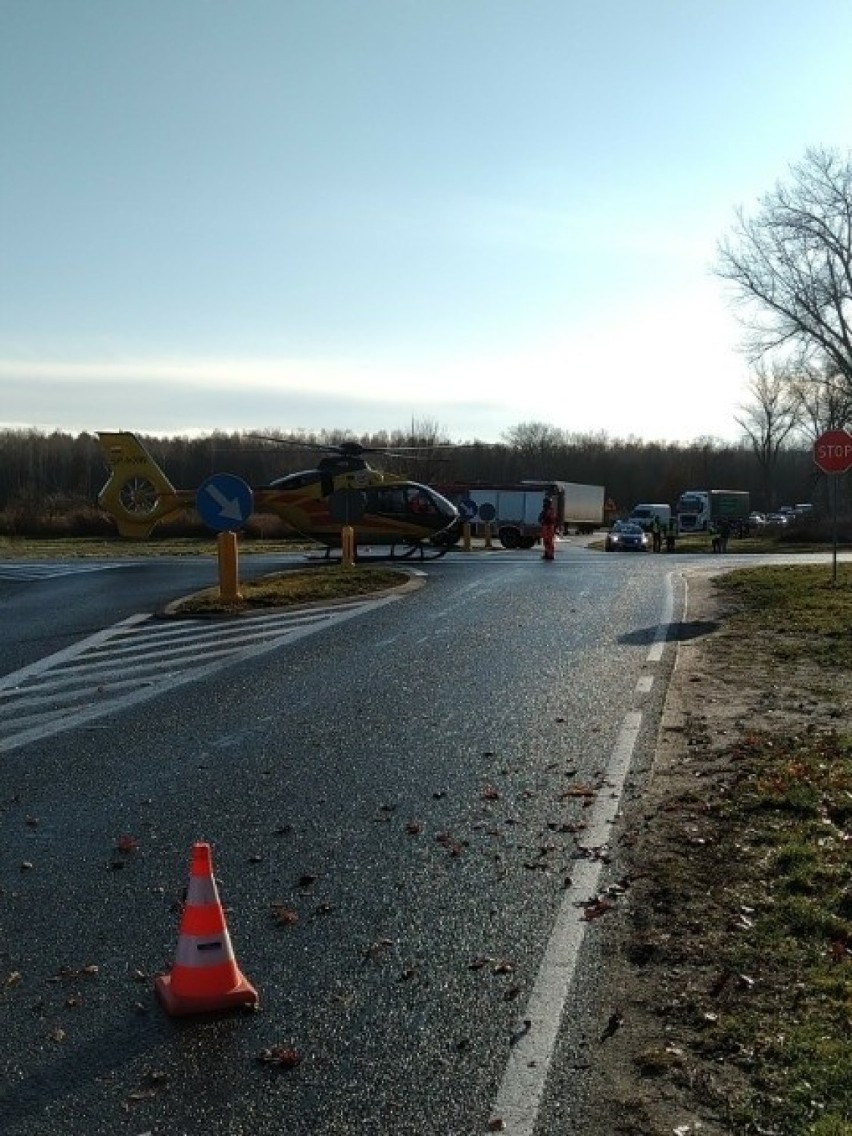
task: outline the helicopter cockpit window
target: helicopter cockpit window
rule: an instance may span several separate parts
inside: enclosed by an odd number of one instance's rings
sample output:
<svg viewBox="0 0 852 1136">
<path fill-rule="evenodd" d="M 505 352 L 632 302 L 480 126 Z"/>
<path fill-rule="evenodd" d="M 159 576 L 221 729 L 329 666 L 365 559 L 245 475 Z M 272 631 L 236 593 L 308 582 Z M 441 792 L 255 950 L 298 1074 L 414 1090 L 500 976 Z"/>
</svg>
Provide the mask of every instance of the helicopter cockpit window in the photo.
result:
<svg viewBox="0 0 852 1136">
<path fill-rule="evenodd" d="M 420 489 L 408 490 L 407 503 L 408 511 L 417 514 L 426 514 L 435 512 L 435 505 L 429 494 Z"/>
<path fill-rule="evenodd" d="M 404 492 L 401 487 L 372 488 L 367 490 L 368 504 L 368 511 L 383 514 L 404 514 L 406 510 L 406 504 Z"/>
</svg>

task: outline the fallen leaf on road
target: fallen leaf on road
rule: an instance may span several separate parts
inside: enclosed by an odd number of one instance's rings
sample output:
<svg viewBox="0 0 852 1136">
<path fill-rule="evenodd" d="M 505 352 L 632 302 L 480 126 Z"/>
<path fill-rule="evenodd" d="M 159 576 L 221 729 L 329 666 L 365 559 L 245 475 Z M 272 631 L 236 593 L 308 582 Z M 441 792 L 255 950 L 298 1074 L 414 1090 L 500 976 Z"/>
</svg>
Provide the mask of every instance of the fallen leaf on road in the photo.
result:
<svg viewBox="0 0 852 1136">
<path fill-rule="evenodd" d="M 299 916 L 296 911 L 282 904 L 270 904 L 271 915 L 278 926 L 292 926 L 299 922 Z"/>
<path fill-rule="evenodd" d="M 364 959 L 376 960 L 380 958 L 395 945 L 392 939 L 386 938 L 381 938 L 370 944 L 365 950 L 363 954 Z"/>
<path fill-rule="evenodd" d="M 608 900 L 595 900 L 586 905 L 584 912 L 581 918 L 586 921 L 590 921 L 600 917 L 614 908 L 615 904 Z"/>
<path fill-rule="evenodd" d="M 468 965 L 468 969 L 473 970 L 480 970 L 493 963 L 496 961 L 491 957 L 481 956 L 472 960 Z"/>
<path fill-rule="evenodd" d="M 256 1059 L 259 1063 L 273 1065 L 282 1069 L 293 1069 L 301 1063 L 302 1057 L 294 1047 L 278 1045 L 261 1050 Z"/>
<path fill-rule="evenodd" d="M 61 967 L 55 976 L 47 981 L 54 983 L 77 980 L 82 977 L 92 978 L 98 975 L 99 969 L 98 965 L 90 964 L 78 969 L 74 969 L 67 967 Z"/>
<path fill-rule="evenodd" d="M 622 1015 L 619 1010 L 615 1010 L 610 1015 L 601 1036 L 600 1040 L 603 1041 L 613 1036 L 622 1025 L 624 1020 Z"/>
</svg>

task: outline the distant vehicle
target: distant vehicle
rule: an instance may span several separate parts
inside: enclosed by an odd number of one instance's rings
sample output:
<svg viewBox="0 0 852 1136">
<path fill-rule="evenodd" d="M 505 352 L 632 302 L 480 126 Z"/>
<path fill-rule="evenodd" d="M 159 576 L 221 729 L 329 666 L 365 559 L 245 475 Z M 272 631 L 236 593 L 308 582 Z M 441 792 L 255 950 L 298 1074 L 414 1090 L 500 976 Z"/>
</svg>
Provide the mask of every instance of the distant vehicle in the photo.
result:
<svg viewBox="0 0 852 1136">
<path fill-rule="evenodd" d="M 643 528 L 638 524 L 628 521 L 626 522 L 616 522 L 608 534 L 605 543 L 606 551 L 648 551 L 650 544 L 650 538 Z"/>
<path fill-rule="evenodd" d="M 592 533 L 603 524 L 605 490 L 603 486 L 558 481 L 525 480 L 513 483 L 459 482 L 434 487 L 458 508 L 463 518 L 470 523 L 474 535 L 483 536 L 487 524 L 505 548 L 532 548 L 541 535 L 539 518 L 544 495 L 550 496 L 556 510 L 558 531 L 563 533 L 572 528 L 581 533 Z"/>
<path fill-rule="evenodd" d="M 780 513 L 771 513 L 766 515 L 766 523 L 770 526 L 785 526 L 789 524 L 791 519 L 791 514 Z"/>
<path fill-rule="evenodd" d="M 749 514 L 748 520 L 749 526 L 758 528 L 766 525 L 767 521 L 766 515 L 760 512 L 754 512 L 754 511 Z"/>
<path fill-rule="evenodd" d="M 676 507 L 678 533 L 685 534 L 711 531 L 723 521 L 727 521 L 735 534 L 743 532 L 746 528 L 749 515 L 751 511 L 749 491 L 712 489 L 710 490 L 689 490 L 680 495 Z"/>
<path fill-rule="evenodd" d="M 666 528 L 671 518 L 672 508 L 667 504 L 654 504 L 642 503 L 634 506 L 627 521 L 640 525 L 645 531 L 650 531 L 655 517 L 659 519 L 662 529 Z"/>
</svg>

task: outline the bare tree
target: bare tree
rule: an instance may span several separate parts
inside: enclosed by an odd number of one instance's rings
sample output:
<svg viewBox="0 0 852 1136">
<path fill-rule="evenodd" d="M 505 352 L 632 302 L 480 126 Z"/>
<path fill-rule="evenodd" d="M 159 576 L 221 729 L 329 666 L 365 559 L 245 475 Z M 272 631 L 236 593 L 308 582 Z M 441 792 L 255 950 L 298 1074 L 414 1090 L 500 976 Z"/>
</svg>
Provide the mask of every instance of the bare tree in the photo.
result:
<svg viewBox="0 0 852 1136">
<path fill-rule="evenodd" d="M 826 363 L 819 367 L 811 365 L 806 367 L 791 380 L 791 389 L 799 405 L 799 418 L 802 431 L 808 439 L 814 440 L 825 431 L 846 426 L 852 419 L 852 391 L 842 378 L 834 373 L 830 365 Z"/>
<path fill-rule="evenodd" d="M 760 211 L 750 218 L 739 209 L 732 234 L 719 244 L 717 274 L 733 286 L 734 300 L 748 334 L 744 347 L 754 361 L 772 355 L 789 360 L 798 354 L 805 363 L 816 356 L 825 361 L 845 389 L 852 393 L 852 154 L 843 155 L 833 150 L 810 148 L 801 162 L 792 166 L 789 184 L 780 183 L 760 200 Z"/>
<path fill-rule="evenodd" d="M 735 416 L 735 420 L 745 433 L 760 469 L 763 483 L 765 506 L 770 509 L 775 503 L 773 488 L 774 474 L 782 446 L 799 424 L 800 399 L 788 373 L 778 364 L 768 367 L 760 362 L 747 387 L 754 400 L 741 406 L 742 416 Z"/>
</svg>

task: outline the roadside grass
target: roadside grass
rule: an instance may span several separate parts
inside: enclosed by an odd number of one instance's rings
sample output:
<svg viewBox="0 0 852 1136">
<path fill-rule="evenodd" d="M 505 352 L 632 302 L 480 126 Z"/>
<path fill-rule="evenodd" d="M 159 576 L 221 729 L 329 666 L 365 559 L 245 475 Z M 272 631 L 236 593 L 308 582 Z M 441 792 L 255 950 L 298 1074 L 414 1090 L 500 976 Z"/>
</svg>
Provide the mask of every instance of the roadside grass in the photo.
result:
<svg viewBox="0 0 852 1136">
<path fill-rule="evenodd" d="M 217 543 L 214 537 L 173 537 L 157 539 L 136 540 L 96 537 L 50 537 L 40 538 L 0 536 L 0 559 L 99 558 L 137 559 L 158 556 L 207 556 L 215 558 L 217 554 Z M 241 539 L 239 543 L 240 555 L 283 553 L 320 549 L 320 545 L 302 540 L 281 540 Z"/>
<path fill-rule="evenodd" d="M 669 1076 L 721 1115 L 731 1136 L 852 1136 L 852 736 L 841 730 L 807 725 L 798 731 L 745 729 L 716 756 L 718 775 L 703 777 L 700 790 L 668 803 L 664 845 L 648 862 L 654 914 L 632 949 L 640 957 L 653 955 L 663 962 L 674 993 L 659 1011 L 666 1019 L 670 1045 L 644 1053 L 635 1063 L 642 1076 Z M 845 574 L 835 586 L 825 566 L 747 568 L 718 578 L 717 586 L 737 601 L 738 612 L 727 621 L 727 632 L 776 640 L 786 660 L 807 657 L 821 669 L 852 665 L 852 578 Z"/>
<path fill-rule="evenodd" d="M 827 668 L 849 668 L 852 664 L 852 570 L 847 564 L 838 564 L 835 582 L 830 568 L 821 565 L 805 566 L 788 565 L 747 568 L 720 578 L 720 586 L 745 605 L 744 611 L 731 619 L 731 626 L 741 635 L 747 633 L 750 625 L 774 632 L 773 654 L 776 659 L 791 662 L 806 656 Z"/>
<path fill-rule="evenodd" d="M 716 882 L 717 900 L 728 916 L 727 934 L 717 943 L 710 986 L 697 995 L 695 1010 L 702 1025 L 696 1040 L 696 1051 L 714 1063 L 729 1062 L 746 1074 L 746 1089 L 727 1103 L 734 1132 L 772 1132 L 790 1136 L 808 1133 L 852 1133 L 852 919 L 852 759 L 849 739 L 838 734 L 784 738 L 759 733 L 745 738 L 740 750 L 740 784 L 727 802 L 716 801 L 718 840 L 737 866 L 730 879 Z"/>
</svg>

